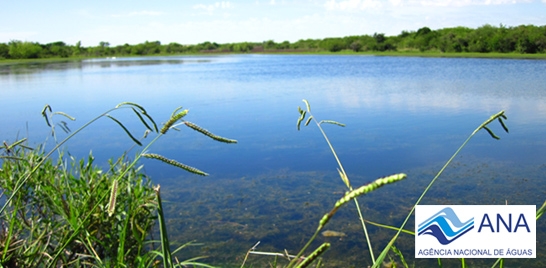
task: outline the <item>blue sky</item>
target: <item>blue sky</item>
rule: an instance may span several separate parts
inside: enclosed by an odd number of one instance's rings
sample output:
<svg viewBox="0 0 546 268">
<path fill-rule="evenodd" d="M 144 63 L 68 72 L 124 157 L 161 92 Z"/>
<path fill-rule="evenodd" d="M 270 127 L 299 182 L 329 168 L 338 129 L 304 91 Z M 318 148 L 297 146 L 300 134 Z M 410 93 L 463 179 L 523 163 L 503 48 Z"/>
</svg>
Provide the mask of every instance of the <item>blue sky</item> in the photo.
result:
<svg viewBox="0 0 546 268">
<path fill-rule="evenodd" d="M 546 25 L 546 0 L 390 0 L 386 1 L 370 0 L 259 0 L 237 1 L 127 0 L 59 1 L 28 0 L 24 1 L 2 1 L 0 12 L 0 42 L 6 43 L 12 40 L 30 41 L 44 43 L 63 41 L 71 45 L 81 40 L 83 46 L 94 46 L 103 40 L 113 45 L 135 44 L 147 41 L 176 42 L 182 44 L 194 44 L 206 41 L 221 43 L 250 41 L 257 42 L 269 40 L 294 42 L 300 39 L 334 37 L 379 33 L 396 36 L 403 30 L 416 30 L 424 26 L 434 29 L 459 26 L 475 28 L 485 24 L 515 26 L 523 24 Z"/>
</svg>

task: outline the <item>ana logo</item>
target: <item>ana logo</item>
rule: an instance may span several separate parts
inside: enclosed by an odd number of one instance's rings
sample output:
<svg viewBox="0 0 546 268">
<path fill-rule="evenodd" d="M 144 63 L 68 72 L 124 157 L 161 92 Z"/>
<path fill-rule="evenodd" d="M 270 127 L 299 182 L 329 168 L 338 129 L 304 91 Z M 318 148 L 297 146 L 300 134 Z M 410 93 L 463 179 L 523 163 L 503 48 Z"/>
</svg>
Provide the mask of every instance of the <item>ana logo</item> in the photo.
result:
<svg viewBox="0 0 546 268">
<path fill-rule="evenodd" d="M 415 258 L 536 258 L 536 205 L 418 205 L 415 209 Z M 458 238 L 465 236 L 462 240 Z"/>
<path fill-rule="evenodd" d="M 473 217 L 465 222 L 461 222 L 461 221 L 450 207 L 446 207 L 441 210 L 429 218 L 418 225 L 418 235 L 431 235 L 435 237 L 442 245 L 446 245 L 451 243 L 466 233 L 474 228 L 474 219 Z"/>
</svg>

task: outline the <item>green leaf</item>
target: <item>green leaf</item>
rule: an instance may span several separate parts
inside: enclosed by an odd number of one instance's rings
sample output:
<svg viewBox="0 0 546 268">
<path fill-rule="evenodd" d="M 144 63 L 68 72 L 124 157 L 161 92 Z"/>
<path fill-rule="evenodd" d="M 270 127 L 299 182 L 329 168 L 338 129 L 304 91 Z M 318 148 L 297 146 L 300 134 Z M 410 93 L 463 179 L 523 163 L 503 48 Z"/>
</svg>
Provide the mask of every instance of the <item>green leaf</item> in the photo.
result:
<svg viewBox="0 0 546 268">
<path fill-rule="evenodd" d="M 503 128 L 508 134 L 509 132 L 509 131 L 507 127 L 503 121 L 502 118 L 499 117 L 498 120 Z"/>
<path fill-rule="evenodd" d="M 181 163 L 175 160 L 167 158 L 161 155 L 149 153 L 142 154 L 143 157 L 154 159 L 161 161 L 165 163 L 185 170 L 192 173 L 203 176 L 208 176 L 208 174 L 198 169 Z"/>
<path fill-rule="evenodd" d="M 169 120 L 165 124 L 160 131 L 161 134 L 165 134 L 176 122 L 185 116 L 186 116 L 189 111 L 190 110 L 186 109 L 178 113 L 173 113 L 173 114 Z M 177 112 L 183 107 L 180 107 L 176 109 L 175 112 Z"/>
<path fill-rule="evenodd" d="M 311 112 L 310 106 L 309 102 L 305 99 L 303 99 L 303 101 L 306 105 L 306 108 L 308 112 Z"/>
<path fill-rule="evenodd" d="M 305 126 L 308 126 L 309 124 L 313 118 L 313 116 L 310 116 L 307 120 L 305 124 Z"/>
<path fill-rule="evenodd" d="M 303 111 L 300 116 L 297 122 L 297 127 L 298 131 L 300 130 L 300 126 L 302 121 L 304 120 L 306 115 L 306 111 Z"/>
<path fill-rule="evenodd" d="M 121 127 L 132 140 L 140 146 L 142 146 L 141 142 L 136 139 L 128 130 L 122 123 L 113 117 L 109 115 L 106 115 L 106 116 L 114 121 Z"/>
<path fill-rule="evenodd" d="M 183 106 L 180 106 L 176 108 L 171 115 L 171 117 L 175 117 L 175 116 L 178 112 L 179 111 L 183 109 Z"/>
<path fill-rule="evenodd" d="M 546 210 L 546 200 L 541 207 L 537 210 L 536 216 L 536 220 L 538 220 L 543 214 Z"/>
<path fill-rule="evenodd" d="M 200 127 L 188 121 L 184 121 L 185 125 L 196 131 L 197 131 L 217 141 L 223 142 L 226 143 L 237 143 L 237 140 L 231 139 L 230 139 L 216 135 L 203 128 Z"/>
<path fill-rule="evenodd" d="M 53 115 L 61 115 L 67 118 L 72 121 L 73 121 L 77 120 L 73 117 L 63 112 L 54 112 Z"/>
<path fill-rule="evenodd" d="M 52 112 L 51 106 L 47 104 L 46 104 L 41 112 L 41 113 L 45 120 L 47 125 L 50 127 L 51 127 L 47 114 L 47 110 L 50 110 L 48 111 Z"/>
<path fill-rule="evenodd" d="M 152 130 L 152 128 L 148 125 L 144 119 L 137 110 L 132 107 L 131 108 L 139 118 L 143 124 L 144 124 L 147 129 Z"/>
<path fill-rule="evenodd" d="M 320 124 L 325 123 L 330 124 L 339 125 L 337 126 L 345 127 L 345 124 L 340 123 L 336 121 L 330 120 L 323 120 L 318 123 Z"/>
<path fill-rule="evenodd" d="M 499 137 L 492 132 L 487 126 L 484 126 L 483 129 L 484 129 L 490 134 L 492 138 L 499 140 L 501 138 Z"/>
<path fill-rule="evenodd" d="M 108 216 L 110 217 L 114 214 L 116 205 L 117 192 L 118 186 L 118 180 L 114 180 L 111 188 L 111 192 L 109 201 L 108 206 Z"/>
</svg>

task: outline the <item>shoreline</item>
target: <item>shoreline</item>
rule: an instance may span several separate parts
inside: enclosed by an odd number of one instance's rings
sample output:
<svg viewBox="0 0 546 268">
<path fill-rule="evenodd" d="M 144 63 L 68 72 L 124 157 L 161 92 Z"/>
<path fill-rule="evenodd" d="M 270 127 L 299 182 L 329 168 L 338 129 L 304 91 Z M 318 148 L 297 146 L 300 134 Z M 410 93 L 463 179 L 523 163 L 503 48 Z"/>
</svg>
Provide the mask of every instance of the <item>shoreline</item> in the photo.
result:
<svg viewBox="0 0 546 268">
<path fill-rule="evenodd" d="M 412 57 L 445 58 L 469 58 L 492 59 L 525 59 L 546 60 L 546 53 L 531 54 L 509 53 L 502 53 L 490 52 L 486 53 L 466 52 L 457 52 L 449 53 L 430 51 L 423 52 L 413 51 L 363 52 L 356 52 L 348 50 L 344 50 L 339 52 L 319 51 L 275 51 L 265 51 L 244 53 L 222 52 L 210 52 L 192 53 L 170 54 L 138 55 L 123 55 L 119 56 L 113 55 L 110 57 L 124 58 L 170 56 L 213 56 L 236 55 L 329 55 L 368 56 Z M 67 62 L 72 61 L 80 61 L 92 59 L 106 59 L 109 57 L 69 57 L 67 58 L 47 58 L 25 59 L 0 59 L 0 66 L 7 65 L 42 63 Z"/>
</svg>

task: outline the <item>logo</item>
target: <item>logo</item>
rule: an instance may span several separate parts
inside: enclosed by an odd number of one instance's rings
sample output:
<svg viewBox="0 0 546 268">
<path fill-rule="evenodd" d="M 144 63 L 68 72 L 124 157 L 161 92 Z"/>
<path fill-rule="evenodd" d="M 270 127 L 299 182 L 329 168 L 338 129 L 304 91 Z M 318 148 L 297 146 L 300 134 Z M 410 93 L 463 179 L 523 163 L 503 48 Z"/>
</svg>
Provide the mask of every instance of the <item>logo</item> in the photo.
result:
<svg viewBox="0 0 546 268">
<path fill-rule="evenodd" d="M 461 222 L 455 213 L 450 207 L 446 207 L 438 212 L 434 215 L 418 225 L 418 235 L 431 235 L 435 237 L 442 245 L 447 245 L 454 241 L 466 233 L 474 228 L 474 217 L 465 222 Z M 454 228 L 450 227 L 453 226 Z"/>
<path fill-rule="evenodd" d="M 415 258 L 536 258 L 536 206 L 532 205 L 451 205 L 447 206 L 433 205 L 417 205 L 415 212 Z"/>
</svg>

